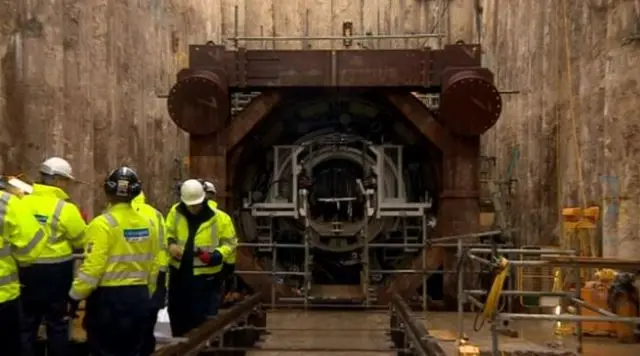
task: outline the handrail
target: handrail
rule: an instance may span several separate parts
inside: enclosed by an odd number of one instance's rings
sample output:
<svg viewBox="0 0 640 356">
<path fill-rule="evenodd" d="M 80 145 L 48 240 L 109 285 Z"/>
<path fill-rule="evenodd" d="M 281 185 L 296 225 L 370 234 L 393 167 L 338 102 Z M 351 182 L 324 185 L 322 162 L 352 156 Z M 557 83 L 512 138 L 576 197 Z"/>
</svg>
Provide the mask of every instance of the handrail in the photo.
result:
<svg viewBox="0 0 640 356">
<path fill-rule="evenodd" d="M 227 311 L 218 315 L 214 318 L 205 322 L 199 327 L 191 331 L 185 335 L 186 341 L 164 347 L 151 355 L 153 356 L 184 356 L 205 346 L 205 343 L 211 339 L 216 334 L 223 330 L 228 326 L 249 313 L 260 304 L 261 298 L 260 292 L 246 299 Z"/>
<path fill-rule="evenodd" d="M 416 323 L 415 319 L 411 314 L 411 309 L 402 297 L 398 294 L 397 290 L 393 290 L 391 297 L 391 307 L 399 318 L 401 323 L 404 324 L 405 334 L 414 352 L 414 355 L 421 356 L 446 356 L 445 352 L 435 340 L 433 340 L 424 326 Z"/>
</svg>

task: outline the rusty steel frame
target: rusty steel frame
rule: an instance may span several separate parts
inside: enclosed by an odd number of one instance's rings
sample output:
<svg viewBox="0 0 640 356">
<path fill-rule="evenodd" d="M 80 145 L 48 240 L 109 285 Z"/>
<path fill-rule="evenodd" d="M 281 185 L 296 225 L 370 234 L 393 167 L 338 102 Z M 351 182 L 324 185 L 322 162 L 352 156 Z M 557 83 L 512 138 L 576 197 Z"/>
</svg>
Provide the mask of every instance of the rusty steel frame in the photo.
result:
<svg viewBox="0 0 640 356">
<path fill-rule="evenodd" d="M 480 142 L 479 136 L 496 122 L 501 111 L 501 96 L 493 84 L 493 74 L 481 65 L 481 47 L 476 44 L 447 45 L 440 49 L 358 50 L 250 50 L 241 47 L 233 50 L 211 43 L 189 46 L 189 67 L 178 72 L 176 85 L 171 89 L 167 100 L 170 116 L 178 126 L 189 133 L 190 176 L 213 178 L 218 182 L 218 198 L 221 209 L 229 209 L 232 202 L 230 188 L 242 139 L 285 98 L 287 89 L 305 90 L 314 88 L 375 89 L 441 151 L 442 159 L 440 167 L 441 183 L 435 236 L 466 233 L 478 231 Z M 408 267 L 413 270 L 435 269 L 440 263 L 451 268 L 456 258 L 445 253 L 444 247 L 427 247 Z M 422 284 L 424 274 L 397 276 L 393 286 L 406 298 Z M 262 93 L 231 119 L 229 98 L 231 93 L 257 91 Z M 245 246 L 238 249 L 237 265 L 239 270 L 265 271 Z M 440 93 L 440 108 L 436 110 L 428 108 L 410 92 Z M 247 275 L 244 281 L 269 296 L 271 282 L 267 276 Z M 390 300 L 391 286 L 377 291 L 378 301 L 384 303 Z M 455 298 L 455 281 L 447 276 L 444 293 Z M 282 285 L 276 287 L 278 296 L 291 296 L 293 291 Z"/>
</svg>

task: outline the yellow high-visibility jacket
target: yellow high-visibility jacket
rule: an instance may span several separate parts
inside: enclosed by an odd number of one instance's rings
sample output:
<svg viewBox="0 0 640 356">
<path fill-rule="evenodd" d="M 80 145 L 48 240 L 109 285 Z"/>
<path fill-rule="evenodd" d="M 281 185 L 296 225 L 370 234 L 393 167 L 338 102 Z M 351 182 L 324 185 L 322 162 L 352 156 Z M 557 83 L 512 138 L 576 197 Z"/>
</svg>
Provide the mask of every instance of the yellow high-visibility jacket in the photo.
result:
<svg viewBox="0 0 640 356">
<path fill-rule="evenodd" d="M 221 218 L 222 220 L 227 222 L 230 230 L 228 234 L 236 237 L 233 247 L 228 254 L 229 255 L 224 255 L 224 263 L 229 264 L 236 264 L 236 255 L 237 237 L 235 229 L 232 218 L 225 212 L 217 208 L 218 206 L 217 202 L 213 200 L 208 200 L 209 206 L 218 214 L 224 215 Z"/>
<path fill-rule="evenodd" d="M 68 296 L 76 300 L 86 299 L 96 287 L 112 287 L 145 285 L 149 287 L 150 297 L 155 290 L 158 271 L 158 267 L 155 262 L 158 248 L 157 229 L 154 222 L 136 211 L 129 203 L 119 203 L 109 207 L 105 213 L 93 219 L 88 226 L 86 233 L 88 240 L 84 263 L 80 266 Z"/>
<path fill-rule="evenodd" d="M 165 239 L 165 223 L 163 215 L 156 209 L 152 206 L 146 203 L 146 198 L 143 192 L 142 192 L 132 200 L 132 206 L 141 214 L 155 221 L 158 231 L 158 240 L 159 248 L 158 253 L 155 257 L 160 272 L 166 272 L 168 265 L 168 258 L 167 247 Z"/>
<path fill-rule="evenodd" d="M 42 253 L 34 263 L 44 264 L 49 263 L 57 263 L 73 260 L 73 249 L 83 249 L 85 244 L 84 233 L 86 228 L 86 224 L 79 210 L 76 205 L 68 201 L 70 199 L 66 192 L 57 187 L 39 184 L 33 184 L 33 194 L 25 195 L 22 199 L 31 209 L 35 217 L 43 227 L 48 237 L 47 245 Z"/>
<path fill-rule="evenodd" d="M 47 238 L 45 231 L 34 217 L 29 208 L 21 199 L 6 192 L 0 192 L 0 303 L 8 302 L 19 297 L 20 293 L 20 286 L 16 261 L 23 263 L 30 263 L 36 259 L 46 246 Z"/>
<path fill-rule="evenodd" d="M 225 213 L 212 207 L 209 202 L 209 206 L 213 209 L 215 214 L 212 218 L 200 225 L 194 239 L 194 252 L 199 249 L 209 252 L 216 250 L 222 254 L 224 263 L 235 263 L 235 252 L 237 244 L 237 239 L 235 230 L 231 218 Z M 184 247 L 188 237 L 188 224 L 186 218 L 176 210 L 179 203 L 172 206 L 165 220 L 167 231 L 167 247 L 170 239 L 174 240 L 179 246 Z M 207 266 L 199 259 L 196 253 L 194 253 L 194 275 L 200 275 L 215 274 L 220 272 L 222 268 L 222 264 L 214 266 Z M 171 256 L 169 262 L 170 265 L 176 268 L 180 267 L 180 261 Z"/>
</svg>

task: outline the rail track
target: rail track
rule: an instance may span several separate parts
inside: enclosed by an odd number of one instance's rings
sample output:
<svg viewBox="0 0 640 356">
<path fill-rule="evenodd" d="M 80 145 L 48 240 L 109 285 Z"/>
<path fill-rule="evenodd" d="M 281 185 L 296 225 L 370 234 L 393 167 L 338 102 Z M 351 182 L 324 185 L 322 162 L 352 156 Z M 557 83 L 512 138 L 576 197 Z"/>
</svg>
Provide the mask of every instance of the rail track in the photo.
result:
<svg viewBox="0 0 640 356">
<path fill-rule="evenodd" d="M 381 355 L 390 355 L 445 356 L 444 352 L 435 340 L 431 338 L 424 326 L 413 318 L 409 306 L 398 294 L 393 293 L 388 310 L 359 310 L 339 311 L 333 310 L 267 309 L 261 302 L 261 294 L 253 295 L 188 333 L 186 337 L 168 339 L 166 345 L 156 351 L 152 356 L 225 355 L 255 355 L 259 356 L 274 355 L 360 355 L 368 356 Z"/>
</svg>

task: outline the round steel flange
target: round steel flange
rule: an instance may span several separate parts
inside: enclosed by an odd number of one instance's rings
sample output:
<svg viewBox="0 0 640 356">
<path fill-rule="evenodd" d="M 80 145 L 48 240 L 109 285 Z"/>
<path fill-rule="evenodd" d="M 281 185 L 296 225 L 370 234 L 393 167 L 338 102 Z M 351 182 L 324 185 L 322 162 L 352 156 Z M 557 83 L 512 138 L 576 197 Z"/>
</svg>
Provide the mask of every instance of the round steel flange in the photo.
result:
<svg viewBox="0 0 640 356">
<path fill-rule="evenodd" d="M 492 127 L 497 121 L 501 113 L 502 105 L 501 97 L 496 87 L 479 73 L 473 70 L 464 70 L 453 75 L 444 83 L 440 99 L 439 114 L 439 121 L 450 130 L 458 135 L 473 136 L 480 135 Z"/>
<path fill-rule="evenodd" d="M 229 115 L 230 104 L 226 80 L 214 72 L 206 70 L 195 70 L 184 75 L 171 89 L 167 102 L 169 115 L 179 128 L 193 135 L 205 135 L 213 133 L 225 123 Z"/>
</svg>

